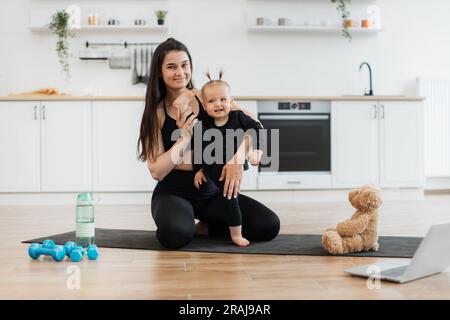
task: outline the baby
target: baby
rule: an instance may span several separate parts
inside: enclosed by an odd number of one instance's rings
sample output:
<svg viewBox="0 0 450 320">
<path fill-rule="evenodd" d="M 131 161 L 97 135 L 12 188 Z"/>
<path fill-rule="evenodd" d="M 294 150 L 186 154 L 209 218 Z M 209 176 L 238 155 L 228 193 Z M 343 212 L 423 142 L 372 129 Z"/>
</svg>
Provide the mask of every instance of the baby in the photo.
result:
<svg viewBox="0 0 450 320">
<path fill-rule="evenodd" d="M 202 87 L 201 93 L 203 100 L 203 108 L 211 118 L 203 121 L 203 130 L 212 129 L 217 129 L 222 133 L 223 157 L 219 163 L 206 164 L 202 155 L 202 165 L 194 164 L 194 170 L 199 172 L 195 173 L 194 184 L 198 189 L 205 180 L 211 179 L 219 189 L 222 195 L 224 192 L 224 181 L 219 181 L 223 167 L 230 159 L 226 158 L 227 152 L 233 156 L 241 142 L 233 137 L 233 153 L 226 149 L 227 144 L 226 137 L 226 130 L 233 129 L 233 131 L 241 128 L 244 132 L 249 129 L 254 129 L 256 134 L 257 139 L 253 138 L 253 145 L 257 146 L 259 138 L 258 131 L 263 128 L 260 123 L 254 120 L 241 111 L 231 111 L 231 105 L 233 101 L 228 83 L 222 80 L 211 80 Z M 245 246 L 249 245 L 249 241 L 242 236 L 242 219 L 239 205 L 238 198 L 233 198 L 229 199 L 222 197 L 228 213 L 230 234 L 233 242 L 239 246 Z M 253 165 L 258 165 L 262 155 L 262 151 L 256 148 L 248 154 L 248 161 Z M 203 142 L 202 153 L 209 143 Z M 219 76 L 221 79 L 222 73 Z"/>
</svg>

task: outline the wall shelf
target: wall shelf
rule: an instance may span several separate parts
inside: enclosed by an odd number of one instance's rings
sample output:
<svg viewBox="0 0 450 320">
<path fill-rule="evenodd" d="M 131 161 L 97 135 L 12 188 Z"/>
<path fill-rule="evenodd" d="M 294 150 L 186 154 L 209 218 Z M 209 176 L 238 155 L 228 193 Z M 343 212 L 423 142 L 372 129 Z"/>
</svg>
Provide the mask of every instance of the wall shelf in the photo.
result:
<svg viewBox="0 0 450 320">
<path fill-rule="evenodd" d="M 77 32 L 87 32 L 106 31 L 110 32 L 117 31 L 137 31 L 158 32 L 168 32 L 168 25 L 142 25 L 138 26 L 130 25 L 94 25 L 90 26 L 86 25 L 79 28 L 74 28 L 70 30 L 76 33 Z M 51 32 L 48 26 L 34 26 L 30 27 L 30 30 L 36 32 Z"/>
<path fill-rule="evenodd" d="M 289 1 L 285 0 L 280 3 L 274 0 L 248 0 L 249 4 L 249 8 L 246 17 L 246 23 L 247 31 L 253 33 L 293 33 L 304 34 L 308 33 L 315 34 L 343 35 L 342 19 L 339 10 L 336 10 L 337 3 L 333 3 L 329 0 L 295 0 Z M 377 34 L 383 30 L 381 20 L 381 11 L 378 5 L 376 5 L 377 0 L 356 0 L 351 2 L 349 19 L 353 21 L 353 27 L 347 28 L 351 36 L 372 36 Z M 286 21 L 282 21 L 283 17 Z M 364 28 L 361 26 L 369 26 Z"/>
<path fill-rule="evenodd" d="M 299 25 L 287 26 L 270 26 L 248 25 L 248 32 L 300 32 L 323 33 L 329 33 L 342 32 L 343 27 L 333 26 L 303 26 Z M 348 29 L 351 34 L 375 34 L 383 30 L 380 28 L 366 28 L 353 27 Z"/>
</svg>

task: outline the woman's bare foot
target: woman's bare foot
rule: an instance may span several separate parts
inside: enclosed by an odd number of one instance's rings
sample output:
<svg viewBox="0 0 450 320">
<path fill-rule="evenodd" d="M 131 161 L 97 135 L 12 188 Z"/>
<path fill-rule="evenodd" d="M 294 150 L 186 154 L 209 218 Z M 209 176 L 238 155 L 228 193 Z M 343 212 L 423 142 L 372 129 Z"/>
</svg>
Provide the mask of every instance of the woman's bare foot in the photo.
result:
<svg viewBox="0 0 450 320">
<path fill-rule="evenodd" d="M 208 224 L 205 222 L 200 220 L 196 225 L 194 234 L 196 235 L 200 235 L 207 236 L 208 234 Z"/>
<path fill-rule="evenodd" d="M 248 246 L 250 242 L 245 238 L 242 235 L 241 230 L 241 226 L 233 226 L 235 227 L 230 227 L 230 232 L 233 243 L 241 247 L 243 247 Z"/>
</svg>

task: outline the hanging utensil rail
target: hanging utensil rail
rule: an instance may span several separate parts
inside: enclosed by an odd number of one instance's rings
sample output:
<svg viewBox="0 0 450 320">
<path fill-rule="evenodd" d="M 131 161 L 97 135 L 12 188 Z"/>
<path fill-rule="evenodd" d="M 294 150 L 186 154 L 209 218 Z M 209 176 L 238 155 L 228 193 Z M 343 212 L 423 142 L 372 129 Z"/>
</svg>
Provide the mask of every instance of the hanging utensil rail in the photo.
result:
<svg viewBox="0 0 450 320">
<path fill-rule="evenodd" d="M 87 41 L 85 43 L 86 48 L 89 48 L 89 46 L 101 46 L 99 45 L 108 46 L 123 46 L 126 48 L 129 46 L 153 46 L 161 44 L 157 42 L 152 42 L 134 43 L 130 43 L 126 41 L 125 42 L 117 43 L 94 43 Z"/>
</svg>

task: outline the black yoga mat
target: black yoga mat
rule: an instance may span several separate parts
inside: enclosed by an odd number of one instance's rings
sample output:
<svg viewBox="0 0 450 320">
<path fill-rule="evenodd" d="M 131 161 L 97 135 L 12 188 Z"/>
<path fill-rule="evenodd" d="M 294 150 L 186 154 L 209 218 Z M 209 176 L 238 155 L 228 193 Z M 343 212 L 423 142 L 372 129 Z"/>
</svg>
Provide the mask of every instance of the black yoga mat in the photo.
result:
<svg viewBox="0 0 450 320">
<path fill-rule="evenodd" d="M 180 251 L 201 252 L 230 253 L 269 254 L 284 255 L 300 255 L 323 256 L 331 256 L 321 246 L 321 235 L 305 234 L 301 235 L 291 234 L 281 234 L 271 241 L 252 241 L 248 247 L 242 248 L 236 246 L 232 244 L 230 239 L 220 238 L 215 238 L 204 236 L 196 236 L 191 243 L 184 247 L 176 250 Z M 158 250 L 172 250 L 162 247 L 156 238 L 155 231 L 134 230 L 106 229 L 96 228 L 96 243 L 98 247 L 133 249 Z M 347 254 L 342 256 L 375 257 L 386 257 L 411 258 L 414 254 L 420 243 L 422 238 L 416 237 L 380 236 L 379 239 L 380 247 L 379 251 L 375 251 Z M 56 244 L 64 244 L 68 241 L 75 241 L 75 231 L 24 241 L 21 243 L 41 243 L 46 239 L 50 239 L 54 240 Z"/>
</svg>

